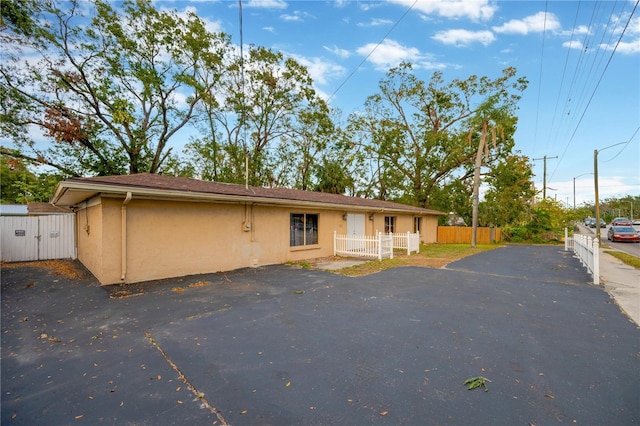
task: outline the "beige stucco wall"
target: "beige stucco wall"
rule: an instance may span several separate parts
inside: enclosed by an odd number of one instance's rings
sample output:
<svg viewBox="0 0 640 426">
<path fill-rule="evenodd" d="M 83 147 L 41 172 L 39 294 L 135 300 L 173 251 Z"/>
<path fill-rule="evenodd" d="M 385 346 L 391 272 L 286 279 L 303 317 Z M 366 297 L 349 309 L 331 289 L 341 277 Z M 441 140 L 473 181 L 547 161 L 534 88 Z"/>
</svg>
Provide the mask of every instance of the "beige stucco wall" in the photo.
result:
<svg viewBox="0 0 640 426">
<path fill-rule="evenodd" d="M 126 206 L 126 229 L 122 228 L 123 198 L 101 198 L 100 204 L 78 212 L 78 253 L 80 261 L 104 284 L 141 281 L 231 270 L 246 267 L 269 265 L 333 255 L 333 232 L 346 233 L 345 211 L 271 206 L 148 200 L 134 198 Z M 318 245 L 290 247 L 290 217 L 292 213 L 318 214 Z M 384 230 L 384 214 L 377 214 L 372 222 L 365 213 L 365 230 L 368 235 Z M 413 231 L 413 215 L 395 215 L 397 219 L 397 232 Z M 437 234 L 437 218 L 423 217 L 423 229 L 434 227 L 423 235 L 428 238 Z M 126 233 L 126 244 L 123 258 L 121 234 Z M 83 231 L 87 218 L 91 233 Z"/>
<path fill-rule="evenodd" d="M 102 274 L 102 212 L 102 208 L 100 204 L 89 207 L 85 207 L 78 210 L 76 214 L 76 242 L 78 250 L 78 258 L 88 270 L 92 272 L 98 279 Z"/>
<path fill-rule="evenodd" d="M 437 238 L 438 216 L 429 215 L 431 216 L 423 216 L 422 225 L 423 230 L 421 234 L 421 240 L 424 244 L 437 243 Z"/>
</svg>

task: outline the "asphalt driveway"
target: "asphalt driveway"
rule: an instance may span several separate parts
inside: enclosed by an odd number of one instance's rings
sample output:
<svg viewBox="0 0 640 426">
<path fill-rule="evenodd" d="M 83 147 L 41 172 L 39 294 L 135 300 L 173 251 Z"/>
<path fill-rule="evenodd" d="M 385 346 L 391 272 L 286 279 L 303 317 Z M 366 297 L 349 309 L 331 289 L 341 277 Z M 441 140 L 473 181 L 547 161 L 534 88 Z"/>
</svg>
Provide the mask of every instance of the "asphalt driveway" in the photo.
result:
<svg viewBox="0 0 640 426">
<path fill-rule="evenodd" d="M 193 424 L 274 425 L 399 424 L 460 425 L 473 424 L 538 425 L 559 423 L 632 425 L 640 423 L 640 330 L 622 313 L 603 288 L 590 285 L 590 277 L 571 253 L 549 246 L 507 246 L 452 263 L 446 269 L 400 268 L 354 279 L 320 271 L 278 266 L 113 287 L 100 287 L 92 277 L 72 279 L 33 267 L 2 268 L 2 424 Z M 461 383 L 472 376 L 486 376 L 488 391 L 468 389 Z"/>
</svg>

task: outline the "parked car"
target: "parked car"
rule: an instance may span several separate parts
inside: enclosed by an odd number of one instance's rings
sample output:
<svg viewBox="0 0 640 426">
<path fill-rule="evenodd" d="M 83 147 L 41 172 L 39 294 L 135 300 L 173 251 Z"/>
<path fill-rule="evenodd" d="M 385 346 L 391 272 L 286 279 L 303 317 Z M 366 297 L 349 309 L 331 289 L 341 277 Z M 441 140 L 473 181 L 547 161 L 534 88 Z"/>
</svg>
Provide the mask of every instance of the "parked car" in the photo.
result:
<svg viewBox="0 0 640 426">
<path fill-rule="evenodd" d="M 611 226 L 608 231 L 607 237 L 611 242 L 621 241 L 636 242 L 636 243 L 640 242 L 640 236 L 636 230 L 631 226 Z"/>
<path fill-rule="evenodd" d="M 611 223 L 612 226 L 632 226 L 632 222 L 627 218 L 623 217 L 615 217 Z"/>
<path fill-rule="evenodd" d="M 596 228 L 596 220 L 594 219 L 592 219 L 589 224 L 589 227 L 592 228 Z M 600 228 L 604 228 L 606 227 L 606 223 L 601 217 L 600 222 Z"/>
<path fill-rule="evenodd" d="M 632 221 L 632 225 L 635 226 L 639 226 L 640 224 L 640 219 L 636 219 Z"/>
</svg>

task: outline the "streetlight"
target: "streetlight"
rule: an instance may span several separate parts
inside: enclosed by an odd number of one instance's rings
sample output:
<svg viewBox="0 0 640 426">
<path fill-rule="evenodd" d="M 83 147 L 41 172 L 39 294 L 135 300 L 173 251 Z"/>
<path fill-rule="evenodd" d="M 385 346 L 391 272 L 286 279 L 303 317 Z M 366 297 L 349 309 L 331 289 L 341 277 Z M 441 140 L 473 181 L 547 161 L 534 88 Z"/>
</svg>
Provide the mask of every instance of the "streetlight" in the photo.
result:
<svg viewBox="0 0 640 426">
<path fill-rule="evenodd" d="M 600 228 L 600 209 L 599 200 L 598 177 L 598 154 L 599 152 L 596 148 L 594 151 L 594 175 L 595 197 L 596 223 L 596 235 L 599 242 L 601 235 Z M 601 149 L 600 151 L 624 144 L 626 144 L 629 142 L 621 142 L 606 147 Z"/>
<path fill-rule="evenodd" d="M 591 175 L 594 173 L 585 173 L 583 174 L 582 174 L 573 178 L 573 208 L 575 211 L 576 206 L 575 203 L 576 196 L 575 195 L 576 189 L 575 191 L 575 186 L 576 178 L 578 178 L 587 175 Z"/>
</svg>

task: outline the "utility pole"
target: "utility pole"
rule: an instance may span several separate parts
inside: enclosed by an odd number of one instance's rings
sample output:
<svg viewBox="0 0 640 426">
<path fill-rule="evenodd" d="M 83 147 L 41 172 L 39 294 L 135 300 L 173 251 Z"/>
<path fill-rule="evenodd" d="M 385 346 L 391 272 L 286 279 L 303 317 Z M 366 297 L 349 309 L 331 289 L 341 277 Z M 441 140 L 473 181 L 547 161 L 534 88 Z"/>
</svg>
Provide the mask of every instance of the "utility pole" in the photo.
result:
<svg viewBox="0 0 640 426">
<path fill-rule="evenodd" d="M 546 190 L 547 186 L 546 186 L 547 166 L 547 159 L 556 159 L 559 157 L 557 156 L 553 157 L 549 157 L 545 156 L 541 158 L 533 159 L 533 161 L 544 160 L 543 165 L 543 172 L 544 170 L 543 177 L 543 199 L 546 199 Z"/>
<path fill-rule="evenodd" d="M 601 237 L 600 228 L 600 210 L 599 199 L 598 176 L 598 151 L 596 148 L 594 151 L 594 177 L 595 199 L 595 204 L 596 224 L 595 222 L 596 230 L 596 235 L 598 243 L 600 243 L 600 235 Z"/>
</svg>

